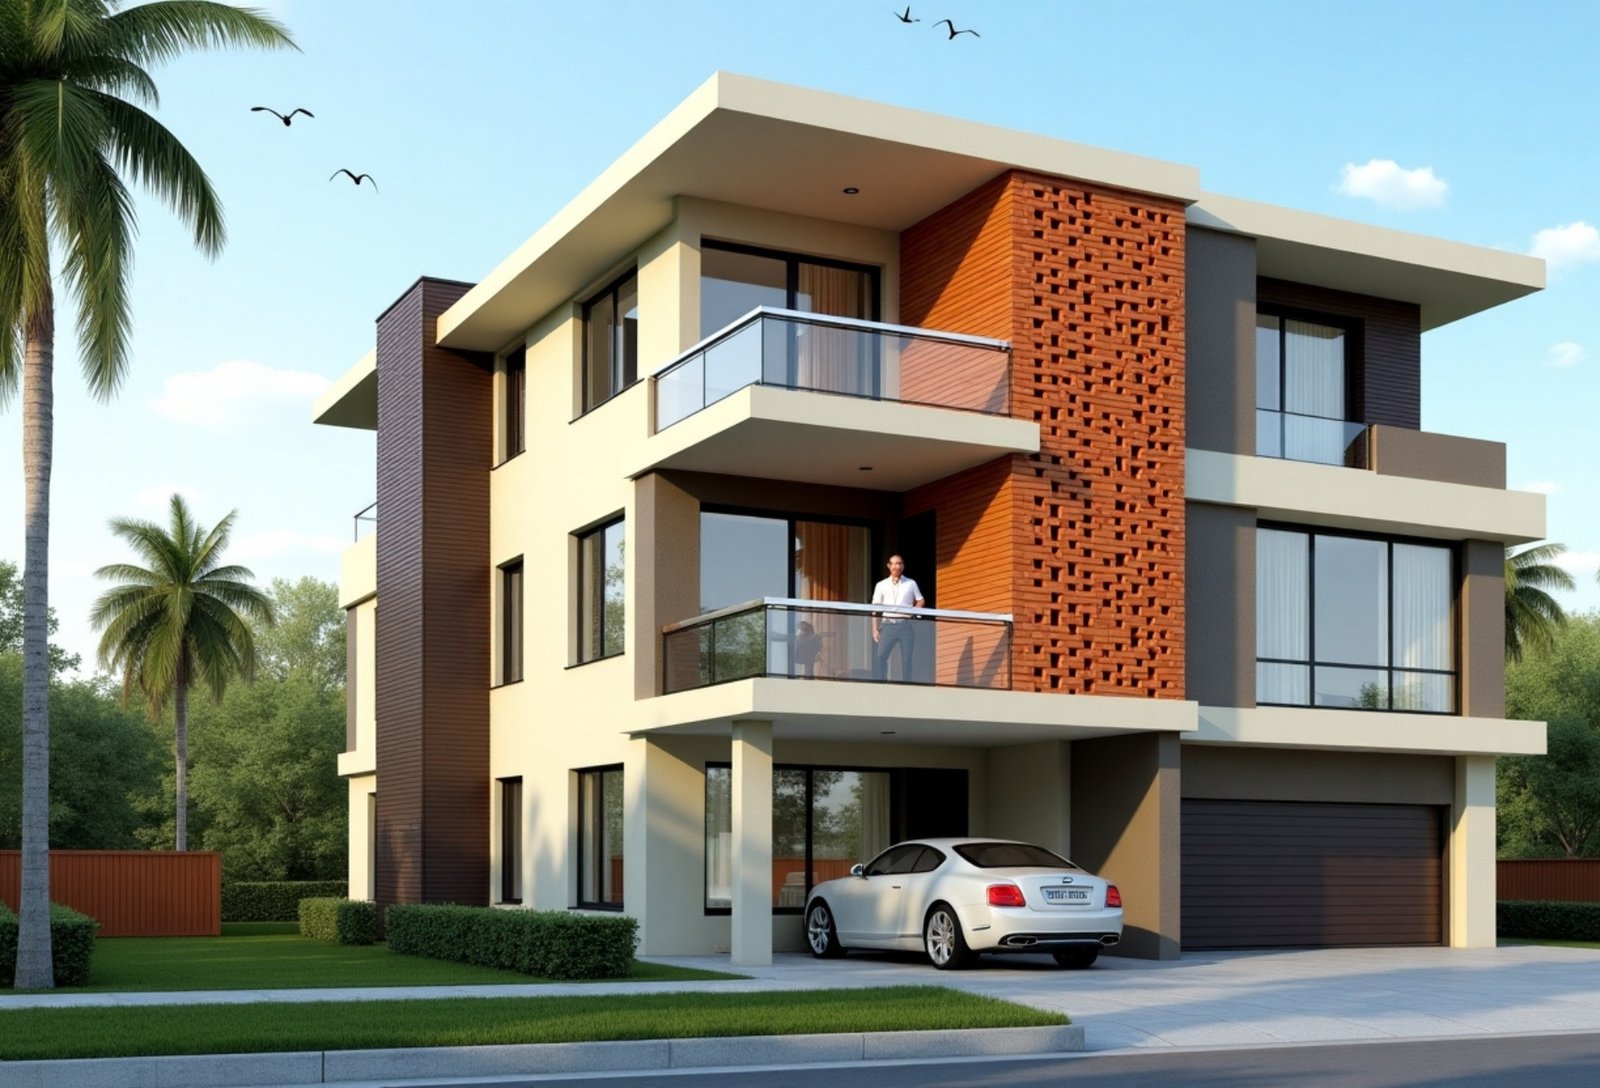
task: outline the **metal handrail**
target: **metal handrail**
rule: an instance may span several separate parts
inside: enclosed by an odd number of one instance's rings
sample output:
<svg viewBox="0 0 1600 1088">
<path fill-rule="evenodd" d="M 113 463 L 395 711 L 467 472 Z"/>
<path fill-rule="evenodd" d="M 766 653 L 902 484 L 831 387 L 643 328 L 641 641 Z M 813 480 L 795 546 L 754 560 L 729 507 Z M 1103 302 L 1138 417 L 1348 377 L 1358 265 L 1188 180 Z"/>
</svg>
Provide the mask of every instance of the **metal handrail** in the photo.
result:
<svg viewBox="0 0 1600 1088">
<path fill-rule="evenodd" d="M 377 522 L 377 510 L 378 502 L 375 501 L 355 514 L 353 518 L 353 535 L 355 540 L 359 541 L 361 537 L 361 526 L 364 521 L 369 522 L 376 528 Z M 370 513 L 370 517 L 366 516 Z"/>
<path fill-rule="evenodd" d="M 1013 623 L 1013 615 L 902 606 L 878 605 L 836 601 L 822 601 L 792 598 L 762 597 L 738 604 L 728 606 L 685 620 L 666 625 L 661 629 L 664 635 L 760 608 L 776 607 L 820 611 L 881 615 L 890 613 L 916 617 L 1000 623 Z"/>
</svg>

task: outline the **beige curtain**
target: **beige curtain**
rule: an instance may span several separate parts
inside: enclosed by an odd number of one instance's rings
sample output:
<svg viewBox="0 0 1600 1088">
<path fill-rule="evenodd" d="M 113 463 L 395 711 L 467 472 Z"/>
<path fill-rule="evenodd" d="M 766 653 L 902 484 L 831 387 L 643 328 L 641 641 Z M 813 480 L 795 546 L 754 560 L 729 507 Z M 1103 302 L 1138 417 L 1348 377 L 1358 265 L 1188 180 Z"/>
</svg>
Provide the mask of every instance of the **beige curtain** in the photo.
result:
<svg viewBox="0 0 1600 1088">
<path fill-rule="evenodd" d="M 867 334 L 838 328 L 807 326 L 797 331 L 797 385 L 802 388 L 860 395 L 873 393 L 867 366 L 869 347 Z M 865 274 L 854 270 L 802 263 L 798 267 L 798 289 L 802 307 L 819 314 L 865 319 L 869 313 L 866 285 L 871 281 Z"/>
<path fill-rule="evenodd" d="M 795 596 L 805 600 L 867 602 L 871 594 L 869 564 L 870 534 L 866 527 L 801 521 L 795 525 Z M 844 677 L 857 667 L 870 667 L 870 652 L 861 643 L 871 643 L 863 617 L 821 612 L 804 614 L 824 641 L 816 666 L 817 677 Z"/>
</svg>

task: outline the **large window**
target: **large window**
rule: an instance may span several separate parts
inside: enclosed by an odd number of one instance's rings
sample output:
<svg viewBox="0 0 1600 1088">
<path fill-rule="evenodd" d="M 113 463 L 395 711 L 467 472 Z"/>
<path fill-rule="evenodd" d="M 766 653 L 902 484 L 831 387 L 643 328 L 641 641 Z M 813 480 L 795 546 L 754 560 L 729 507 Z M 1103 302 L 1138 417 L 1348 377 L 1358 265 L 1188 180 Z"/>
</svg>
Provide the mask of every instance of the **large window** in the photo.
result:
<svg viewBox="0 0 1600 1088">
<path fill-rule="evenodd" d="M 872 532 L 867 526 L 779 517 L 707 511 L 701 514 L 701 613 L 763 597 L 791 597 L 809 600 L 869 602 L 872 589 Z"/>
<path fill-rule="evenodd" d="M 799 911 L 810 888 L 819 882 L 848 874 L 854 864 L 871 859 L 891 842 L 891 772 L 779 766 L 773 773 L 773 822 L 772 827 L 773 907 Z M 727 765 L 709 765 L 706 769 L 706 909 L 728 910 L 732 897 L 732 773 Z"/>
<path fill-rule="evenodd" d="M 638 298 L 636 273 L 630 272 L 613 283 L 587 302 L 583 308 L 584 340 L 583 367 L 583 410 L 587 411 L 603 403 L 635 383 L 638 375 Z"/>
<path fill-rule="evenodd" d="M 709 336 L 760 306 L 878 321 L 878 271 L 872 267 L 706 240 L 701 245 L 701 336 Z"/>
<path fill-rule="evenodd" d="M 1261 526 L 1257 534 L 1256 562 L 1257 702 L 1267 704 L 1452 713 L 1456 710 L 1455 634 L 1452 550 L 1444 546 Z"/>
<path fill-rule="evenodd" d="M 503 460 L 508 460 L 524 452 L 526 440 L 526 353 L 525 348 L 519 348 L 506 356 L 502 412 L 503 444 Z"/>
<path fill-rule="evenodd" d="M 615 766 L 578 772 L 578 803 L 579 823 L 577 849 L 578 885 L 577 905 L 581 907 L 622 909 L 624 893 L 623 768 Z"/>
<path fill-rule="evenodd" d="M 500 863 L 501 867 L 500 902 L 514 904 L 522 902 L 523 823 L 522 818 L 522 777 L 499 779 L 500 795 Z"/>
<path fill-rule="evenodd" d="M 1348 333 L 1343 327 L 1271 314 L 1258 314 L 1256 336 L 1257 454 L 1261 456 L 1335 464 L 1346 464 L 1349 445 L 1363 428 L 1348 420 Z"/>
<path fill-rule="evenodd" d="M 523 591 L 524 560 L 519 558 L 500 567 L 500 596 L 501 618 L 500 658 L 501 672 L 500 681 L 503 685 L 523 680 L 523 632 L 524 628 Z"/>
<path fill-rule="evenodd" d="M 620 654 L 624 648 L 625 606 L 624 557 L 624 521 L 618 519 L 579 536 L 578 662 L 582 663 Z"/>
</svg>

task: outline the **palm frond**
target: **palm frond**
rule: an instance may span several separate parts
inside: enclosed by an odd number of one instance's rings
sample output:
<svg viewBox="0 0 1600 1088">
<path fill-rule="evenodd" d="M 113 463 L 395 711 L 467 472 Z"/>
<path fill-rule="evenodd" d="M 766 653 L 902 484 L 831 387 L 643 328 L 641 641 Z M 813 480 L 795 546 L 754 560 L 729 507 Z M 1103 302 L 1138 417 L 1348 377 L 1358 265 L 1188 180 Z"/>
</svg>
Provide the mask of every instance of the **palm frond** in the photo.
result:
<svg viewBox="0 0 1600 1088">
<path fill-rule="evenodd" d="M 188 51 L 243 46 L 262 48 L 298 48 L 284 26 L 259 9 L 239 8 L 209 0 L 161 0 L 126 9 L 105 19 L 103 25 L 113 41 L 116 52 L 139 64 L 160 63 Z"/>
<path fill-rule="evenodd" d="M 204 170 L 177 138 L 147 112 L 112 95 L 96 92 L 106 124 L 107 144 L 117 168 L 154 193 L 193 231 L 195 244 L 208 258 L 218 256 L 226 240 L 221 204 Z"/>
</svg>

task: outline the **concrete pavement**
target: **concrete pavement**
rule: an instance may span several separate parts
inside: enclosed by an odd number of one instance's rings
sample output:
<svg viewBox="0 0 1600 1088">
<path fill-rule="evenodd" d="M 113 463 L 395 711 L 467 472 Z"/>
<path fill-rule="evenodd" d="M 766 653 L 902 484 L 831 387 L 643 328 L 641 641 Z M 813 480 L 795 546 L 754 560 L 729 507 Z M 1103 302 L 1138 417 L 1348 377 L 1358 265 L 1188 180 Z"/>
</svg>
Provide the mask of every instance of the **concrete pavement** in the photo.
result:
<svg viewBox="0 0 1600 1088">
<path fill-rule="evenodd" d="M 1165 963 L 1105 957 L 1090 971 L 1065 971 L 1043 957 L 986 957 L 971 971 L 938 973 L 914 956 L 858 954 L 826 962 L 799 955 L 780 955 L 772 966 L 746 970 L 751 978 L 727 981 L 339 989 L 224 992 L 0 995 L 0 1009 L 44 1007 L 483 997 L 683 991 L 744 992 L 915 984 L 944 985 L 1068 1013 L 1090 1052 L 1126 1052 L 1160 1048 L 1226 1047 L 1564 1032 L 1600 1032 L 1600 951 L 1529 946 L 1476 950 L 1421 948 L 1199 953 Z M 728 971 L 726 957 L 662 957 L 663 962 Z M 770 1055 L 782 1051 L 773 1040 L 750 1040 Z M 420 1052 L 401 1052 L 398 1060 L 413 1070 Z M 3 1063 L 0 1073 L 21 1074 L 24 1063 Z M 27 1082 L 0 1076 L 0 1084 Z M 793 1060 L 808 1061 L 798 1049 Z"/>
</svg>

